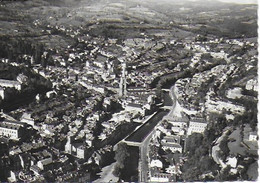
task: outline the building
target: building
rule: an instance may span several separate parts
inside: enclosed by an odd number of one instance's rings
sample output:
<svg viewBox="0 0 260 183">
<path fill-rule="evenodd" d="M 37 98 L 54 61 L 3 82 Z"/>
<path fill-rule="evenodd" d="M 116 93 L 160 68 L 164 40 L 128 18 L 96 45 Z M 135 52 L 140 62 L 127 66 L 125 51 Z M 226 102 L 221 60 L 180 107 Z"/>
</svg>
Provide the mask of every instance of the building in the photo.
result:
<svg viewBox="0 0 260 183">
<path fill-rule="evenodd" d="M 257 80 L 256 79 L 253 79 L 249 80 L 246 84 L 246 88 L 245 86 L 246 90 L 249 90 L 258 91 L 258 87 Z"/>
<path fill-rule="evenodd" d="M 86 151 L 87 149 L 86 145 L 85 145 L 82 143 L 72 143 L 71 141 L 71 137 L 68 137 L 67 144 L 66 142 L 65 148 L 65 152 L 74 156 L 81 159 L 85 159 L 86 155 Z"/>
<path fill-rule="evenodd" d="M 20 91 L 21 89 L 21 84 L 17 81 L 10 80 L 0 79 L 0 86 L 3 87 L 7 87 L 14 88 Z"/>
<path fill-rule="evenodd" d="M 203 133 L 207 126 L 207 122 L 204 119 L 200 118 L 193 118 L 192 120 L 191 118 L 189 125 L 187 135 L 191 135 L 193 133 Z"/>
<path fill-rule="evenodd" d="M 25 113 L 24 113 L 20 119 L 20 121 L 28 124 L 34 127 L 35 127 L 35 123 L 33 118 L 31 118 L 31 114 Z"/>
<path fill-rule="evenodd" d="M 156 171 L 151 171 L 150 183 L 151 182 L 170 182 L 170 179 L 171 175 L 167 173 L 161 173 L 155 170 Z"/>
<path fill-rule="evenodd" d="M 172 131 L 180 135 L 183 135 L 184 133 L 184 129 L 185 131 L 187 130 L 188 122 L 189 122 L 188 118 L 184 118 L 174 117 L 175 118 L 168 119 L 168 121 L 171 125 L 172 123 Z"/>
<path fill-rule="evenodd" d="M 180 136 L 176 136 L 178 135 L 174 136 L 176 135 L 167 135 L 169 136 L 165 136 L 162 140 L 163 143 L 180 144 Z"/>
<path fill-rule="evenodd" d="M 27 125 L 26 123 L 14 121 L 4 120 L 2 121 L 0 121 L 0 134 L 1 136 L 5 136 L 11 139 L 18 140 L 25 134 L 25 132 Z"/>
<path fill-rule="evenodd" d="M 28 77 L 23 74 L 19 74 L 17 77 L 17 81 L 21 84 L 26 83 L 28 79 Z"/>
<path fill-rule="evenodd" d="M 257 141 L 257 132 L 250 132 L 249 135 L 249 141 Z"/>
<path fill-rule="evenodd" d="M 165 151 L 168 149 L 172 151 L 173 152 L 177 152 L 177 151 L 181 153 L 182 153 L 182 146 L 180 144 L 174 143 L 163 143 L 162 141 L 161 145 L 162 143 L 162 149 Z"/>
<path fill-rule="evenodd" d="M 145 110 L 143 108 L 141 104 L 130 103 L 126 105 L 125 110 L 129 111 L 133 111 L 140 112 L 141 115 L 144 115 L 145 114 Z"/>
<path fill-rule="evenodd" d="M 150 92 L 146 87 L 128 87 L 127 90 L 127 92 L 132 93 L 147 94 Z"/>
<path fill-rule="evenodd" d="M 161 161 L 157 159 L 156 160 L 152 160 L 150 164 L 150 168 L 151 167 L 163 168 L 163 165 Z"/>
<path fill-rule="evenodd" d="M 4 88 L 0 87 L 0 96 L 3 100 L 4 98 Z"/>
<path fill-rule="evenodd" d="M 126 72 L 127 74 L 126 69 L 126 63 L 122 63 L 122 74 L 120 79 L 119 88 L 119 96 L 121 97 L 125 97 L 127 93 L 126 77 Z"/>
</svg>

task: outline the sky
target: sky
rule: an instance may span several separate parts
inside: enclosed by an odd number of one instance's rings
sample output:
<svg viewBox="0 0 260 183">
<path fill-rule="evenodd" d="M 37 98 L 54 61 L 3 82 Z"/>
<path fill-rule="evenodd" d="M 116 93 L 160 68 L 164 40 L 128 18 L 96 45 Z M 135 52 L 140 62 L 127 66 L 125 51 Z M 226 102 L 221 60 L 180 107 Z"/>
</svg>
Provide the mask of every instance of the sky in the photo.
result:
<svg viewBox="0 0 260 183">
<path fill-rule="evenodd" d="M 258 1 L 260 1 L 260 0 L 214 0 L 215 1 L 219 1 L 229 3 L 246 4 L 258 4 Z M 199 1 L 197 0 L 188 0 L 191 1 Z M 206 0 L 209 1 L 214 1 L 212 0 Z"/>
<path fill-rule="evenodd" d="M 242 4 L 257 4 L 258 2 L 258 0 L 220 0 L 218 1 L 225 2 L 235 3 Z"/>
</svg>

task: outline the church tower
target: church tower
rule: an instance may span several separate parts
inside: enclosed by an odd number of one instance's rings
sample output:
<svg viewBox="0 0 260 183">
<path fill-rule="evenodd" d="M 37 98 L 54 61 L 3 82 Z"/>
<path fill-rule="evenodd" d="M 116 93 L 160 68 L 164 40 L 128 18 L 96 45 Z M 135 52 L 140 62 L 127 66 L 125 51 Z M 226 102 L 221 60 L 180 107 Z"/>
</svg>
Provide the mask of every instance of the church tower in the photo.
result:
<svg viewBox="0 0 260 183">
<path fill-rule="evenodd" d="M 127 72 L 126 69 L 126 63 L 124 63 L 126 62 L 122 63 L 122 72 L 119 85 L 119 96 L 121 97 L 125 97 L 127 93 L 126 77 Z"/>
</svg>

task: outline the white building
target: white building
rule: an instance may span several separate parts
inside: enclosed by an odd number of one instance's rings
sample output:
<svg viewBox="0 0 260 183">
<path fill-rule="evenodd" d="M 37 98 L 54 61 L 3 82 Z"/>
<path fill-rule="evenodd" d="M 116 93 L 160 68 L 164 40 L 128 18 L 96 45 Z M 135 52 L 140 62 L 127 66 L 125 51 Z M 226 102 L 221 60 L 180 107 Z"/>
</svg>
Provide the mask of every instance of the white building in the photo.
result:
<svg viewBox="0 0 260 183">
<path fill-rule="evenodd" d="M 0 136 L 5 136 L 11 138 L 9 139 L 19 140 L 19 138 L 21 138 L 25 130 L 25 128 L 26 124 L 21 122 L 12 121 L 4 120 L 5 121 L 0 121 Z"/>
<path fill-rule="evenodd" d="M 0 79 L 0 86 L 3 87 L 9 87 L 14 88 L 18 90 L 21 90 L 21 84 L 17 81 L 10 80 Z"/>
<path fill-rule="evenodd" d="M 249 135 L 249 141 L 257 141 L 257 133 L 255 132 L 250 132 Z"/>
<path fill-rule="evenodd" d="M 170 174 L 164 173 L 152 173 L 151 177 L 150 182 L 169 182 L 169 180 L 171 176 Z"/>
<path fill-rule="evenodd" d="M 76 157 L 83 159 L 85 158 L 86 149 L 85 146 L 81 145 L 76 148 L 76 153 L 77 151 Z"/>
<path fill-rule="evenodd" d="M 157 159 L 158 160 L 152 160 L 150 164 L 150 168 L 151 167 L 163 168 L 163 165 L 161 161 Z"/>
<path fill-rule="evenodd" d="M 31 118 L 31 114 L 25 113 L 24 113 L 20 119 L 22 123 L 23 122 L 26 123 L 34 127 L 35 127 L 35 123 L 33 118 Z"/>
<path fill-rule="evenodd" d="M 130 103 L 126 105 L 125 110 L 128 111 L 133 111 L 140 112 L 141 115 L 144 115 L 145 111 L 142 106 L 141 104 Z"/>
<path fill-rule="evenodd" d="M 21 84 L 26 83 L 28 79 L 28 77 L 23 74 L 19 74 L 17 77 L 17 81 Z"/>
<path fill-rule="evenodd" d="M 249 90 L 251 90 L 258 91 L 258 87 L 257 80 L 255 79 L 256 80 L 252 79 L 248 81 L 246 85 L 246 89 Z"/>
<path fill-rule="evenodd" d="M 71 137 L 68 137 L 68 140 L 65 146 L 65 152 L 74 156 L 78 158 L 83 159 L 85 158 L 86 150 L 86 146 L 81 143 L 71 143 Z"/>
<path fill-rule="evenodd" d="M 4 98 L 4 90 L 1 86 L 0 88 L 0 96 L 3 100 Z"/>
<path fill-rule="evenodd" d="M 226 165 L 230 165 L 233 169 L 234 168 L 237 166 L 237 161 L 238 161 L 236 157 L 229 157 L 228 156 Z"/>
<path fill-rule="evenodd" d="M 207 126 L 207 122 L 204 119 L 200 118 L 193 118 L 192 120 L 191 118 L 189 125 L 187 135 L 191 135 L 193 133 L 203 133 Z"/>
<path fill-rule="evenodd" d="M 176 152 L 177 151 L 181 153 L 182 153 L 182 146 L 180 144 L 174 143 L 162 143 L 162 149 L 165 151 L 168 149 L 172 151 L 172 152 Z"/>
</svg>

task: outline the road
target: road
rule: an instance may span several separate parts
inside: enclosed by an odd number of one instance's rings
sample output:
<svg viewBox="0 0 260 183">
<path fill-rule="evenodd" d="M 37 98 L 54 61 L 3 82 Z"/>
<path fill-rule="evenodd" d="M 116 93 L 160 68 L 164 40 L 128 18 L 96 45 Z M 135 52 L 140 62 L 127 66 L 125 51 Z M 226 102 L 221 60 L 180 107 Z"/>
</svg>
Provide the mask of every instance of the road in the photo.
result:
<svg viewBox="0 0 260 183">
<path fill-rule="evenodd" d="M 221 165 L 222 166 L 223 166 L 223 162 L 218 156 L 217 152 L 220 150 L 219 145 L 222 140 L 227 133 L 228 133 L 229 129 L 228 127 L 217 140 L 215 144 L 216 144 L 216 145 L 212 147 L 212 157 L 213 159 L 216 163 Z"/>
<path fill-rule="evenodd" d="M 140 173 L 141 177 L 139 178 L 141 178 L 140 182 L 148 182 L 148 179 L 147 181 L 149 167 L 148 166 L 148 158 L 149 146 L 151 138 L 155 131 L 154 129 L 145 139 L 142 143 L 142 145 L 140 147 L 140 160 L 141 158 L 140 166 L 141 164 Z"/>
<path fill-rule="evenodd" d="M 143 141 L 140 147 L 140 165 L 139 169 L 140 175 L 140 182 L 148 182 L 148 175 L 149 169 L 148 165 L 149 147 L 150 141 L 152 137 L 156 130 L 154 128 L 150 133 Z M 173 117 L 176 111 L 175 109 L 176 107 L 176 97 L 174 93 L 173 87 L 172 86 L 169 92 L 171 98 L 173 102 L 172 108 L 171 106 L 171 111 L 167 114 L 168 116 Z M 160 124 L 162 120 L 157 124 L 158 125 Z"/>
<path fill-rule="evenodd" d="M 99 174 L 101 177 L 98 179 L 92 182 L 95 183 L 111 182 L 116 182 L 118 181 L 118 177 L 115 177 L 112 172 L 113 172 L 115 164 L 117 164 L 115 163 L 117 162 L 113 163 L 110 165 L 103 168 L 102 169 L 100 173 Z"/>
</svg>

